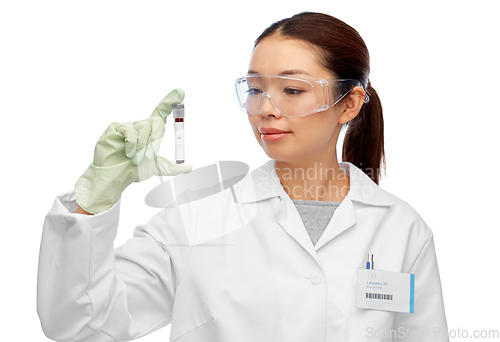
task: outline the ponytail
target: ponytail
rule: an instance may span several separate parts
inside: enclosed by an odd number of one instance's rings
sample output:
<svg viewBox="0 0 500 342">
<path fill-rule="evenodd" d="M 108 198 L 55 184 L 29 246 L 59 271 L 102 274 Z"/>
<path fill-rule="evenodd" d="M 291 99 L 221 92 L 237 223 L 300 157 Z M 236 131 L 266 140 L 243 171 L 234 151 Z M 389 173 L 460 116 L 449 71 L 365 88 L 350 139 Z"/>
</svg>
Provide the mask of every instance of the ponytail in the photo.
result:
<svg viewBox="0 0 500 342">
<path fill-rule="evenodd" d="M 378 185 L 381 177 L 381 171 L 385 172 L 384 134 L 383 113 L 381 102 L 377 93 L 368 80 L 367 92 L 370 98 L 368 102 L 363 104 L 357 116 L 348 123 L 348 127 L 344 139 L 342 151 L 342 160 L 352 163 L 364 172 Z"/>
</svg>

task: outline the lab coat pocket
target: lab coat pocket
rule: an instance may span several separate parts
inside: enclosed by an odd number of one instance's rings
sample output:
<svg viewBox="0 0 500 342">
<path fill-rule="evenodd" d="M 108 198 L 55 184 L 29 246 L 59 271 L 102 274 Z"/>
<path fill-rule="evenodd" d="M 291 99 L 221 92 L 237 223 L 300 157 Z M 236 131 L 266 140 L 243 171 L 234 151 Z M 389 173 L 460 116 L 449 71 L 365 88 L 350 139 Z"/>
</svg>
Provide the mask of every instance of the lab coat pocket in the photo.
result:
<svg viewBox="0 0 500 342">
<path fill-rule="evenodd" d="M 202 323 L 197 325 L 173 339 L 172 342 L 197 342 L 201 341 L 208 342 L 217 342 L 217 337 L 214 333 L 213 327 L 214 319 L 213 317 L 209 317 L 206 321 Z"/>
<path fill-rule="evenodd" d="M 356 305 L 357 281 L 357 272 L 355 272 L 352 277 L 352 287 L 350 295 L 350 306 L 348 326 L 348 341 L 353 341 L 357 342 L 364 341 L 368 341 L 373 342 L 382 341 L 386 342 L 388 337 L 394 335 L 390 335 L 393 328 L 393 323 L 395 312 L 383 310 L 358 308 Z"/>
</svg>

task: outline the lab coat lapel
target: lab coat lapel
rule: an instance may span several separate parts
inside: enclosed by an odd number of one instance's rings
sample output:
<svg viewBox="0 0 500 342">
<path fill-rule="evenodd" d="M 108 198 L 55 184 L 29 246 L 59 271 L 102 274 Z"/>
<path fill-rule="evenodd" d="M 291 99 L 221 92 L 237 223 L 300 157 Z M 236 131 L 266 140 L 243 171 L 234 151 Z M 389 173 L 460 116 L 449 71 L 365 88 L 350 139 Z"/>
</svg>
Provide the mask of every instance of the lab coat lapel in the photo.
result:
<svg viewBox="0 0 500 342">
<path fill-rule="evenodd" d="M 305 249 L 315 260 L 319 264 L 318 256 L 300 216 L 289 196 L 283 191 L 281 198 L 281 202 L 276 211 L 276 219 L 283 229 Z"/>
<path fill-rule="evenodd" d="M 355 213 L 353 204 L 351 200 L 351 194 L 350 191 L 335 211 L 334 214 L 320 238 L 314 246 L 316 251 L 327 243 L 334 238 L 349 228 L 355 225 L 357 221 Z"/>
<path fill-rule="evenodd" d="M 342 162 L 338 164 L 343 172 L 350 177 L 350 187 L 348 193 L 334 213 L 328 225 L 315 246 L 316 251 L 326 244 L 334 238 L 357 223 L 357 217 L 355 211 L 355 201 L 365 205 L 374 206 L 388 206 L 392 205 L 392 201 L 386 196 L 384 191 L 365 173 L 350 162 Z"/>
<path fill-rule="evenodd" d="M 292 237 L 319 263 L 318 257 L 316 251 L 328 242 L 349 228 L 355 225 L 357 221 L 352 200 L 353 192 L 350 190 L 335 212 L 322 235 L 315 245 L 312 244 L 311 239 L 295 206 L 291 199 L 281 186 L 280 191 L 281 203 L 276 212 L 276 219 L 285 231 Z M 341 163 L 340 166 L 344 173 L 351 176 L 352 185 L 356 188 L 365 184 L 360 184 L 360 180 L 363 176 L 359 174 L 353 165 L 349 163 Z M 350 166 L 354 169 L 351 173 Z"/>
<path fill-rule="evenodd" d="M 276 220 L 286 233 L 295 240 L 299 244 L 319 263 L 316 252 L 298 211 L 290 198 L 283 188 L 277 175 L 274 168 L 275 160 L 271 159 L 252 172 L 234 187 L 238 198 L 241 203 L 252 203 L 262 201 L 274 197 L 280 197 L 280 202 L 275 210 L 275 216 Z"/>
</svg>

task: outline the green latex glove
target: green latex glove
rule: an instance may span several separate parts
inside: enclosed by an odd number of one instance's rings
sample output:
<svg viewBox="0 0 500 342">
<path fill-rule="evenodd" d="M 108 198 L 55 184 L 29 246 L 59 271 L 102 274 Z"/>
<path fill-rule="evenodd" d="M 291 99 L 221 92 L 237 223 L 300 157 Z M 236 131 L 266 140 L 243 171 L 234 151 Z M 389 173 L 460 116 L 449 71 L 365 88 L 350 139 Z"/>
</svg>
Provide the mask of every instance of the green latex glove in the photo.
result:
<svg viewBox="0 0 500 342">
<path fill-rule="evenodd" d="M 93 214 L 99 213 L 109 209 L 117 202 L 124 189 L 133 182 L 138 182 L 148 179 L 153 175 L 172 176 L 192 171 L 192 165 L 188 163 L 177 164 L 172 161 L 157 155 L 165 130 L 166 117 L 172 112 L 173 104 L 182 102 L 186 93 L 179 88 L 169 93 L 155 109 L 150 118 L 141 121 L 120 123 L 113 121 L 97 142 L 94 153 L 94 161 L 79 179 L 75 185 L 76 201 L 81 208 Z"/>
</svg>

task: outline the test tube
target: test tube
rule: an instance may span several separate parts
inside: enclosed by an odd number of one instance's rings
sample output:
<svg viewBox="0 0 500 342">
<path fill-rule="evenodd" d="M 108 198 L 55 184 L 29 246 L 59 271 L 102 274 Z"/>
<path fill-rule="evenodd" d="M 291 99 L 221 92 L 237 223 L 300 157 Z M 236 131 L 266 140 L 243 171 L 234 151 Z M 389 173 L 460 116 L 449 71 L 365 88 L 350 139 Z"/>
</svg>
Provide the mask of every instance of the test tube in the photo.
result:
<svg viewBox="0 0 500 342">
<path fill-rule="evenodd" d="M 175 135 L 175 155 L 176 163 L 179 164 L 184 163 L 185 159 L 184 140 L 184 103 L 174 103 L 173 106 L 173 115 L 175 122 L 174 121 Z"/>
</svg>

